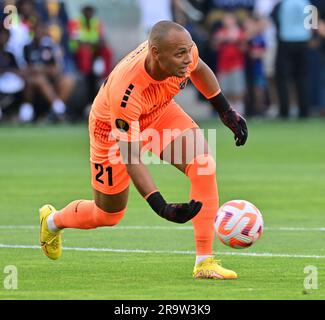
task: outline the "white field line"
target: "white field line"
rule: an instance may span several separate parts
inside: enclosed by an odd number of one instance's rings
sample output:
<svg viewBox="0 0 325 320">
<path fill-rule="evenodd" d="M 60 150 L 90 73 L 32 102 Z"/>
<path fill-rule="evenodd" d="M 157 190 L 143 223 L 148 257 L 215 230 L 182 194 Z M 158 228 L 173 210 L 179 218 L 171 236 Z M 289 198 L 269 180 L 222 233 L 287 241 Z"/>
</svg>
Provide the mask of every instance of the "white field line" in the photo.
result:
<svg viewBox="0 0 325 320">
<path fill-rule="evenodd" d="M 137 226 L 117 226 L 115 227 L 98 229 L 101 230 L 193 230 L 193 226 Z M 313 228 L 314 227 L 309 228 L 305 227 L 265 227 L 264 230 L 271 231 L 286 231 L 290 232 L 303 231 L 314 231 L 325 232 L 325 227 Z M 3 230 L 10 229 L 37 229 L 40 227 L 36 225 L 5 225 L 1 226 L 0 224 L 0 230 L 3 229 Z"/>
<path fill-rule="evenodd" d="M 75 251 L 98 252 L 103 252 L 126 253 L 133 253 L 156 254 L 174 254 L 191 255 L 195 255 L 195 251 L 179 251 L 157 250 L 153 250 L 131 249 L 123 249 L 101 248 L 91 248 L 69 247 L 63 247 L 63 250 L 68 251 Z M 315 255 L 288 254 L 266 253 L 253 253 L 231 252 L 219 252 L 218 255 L 244 256 L 253 257 L 270 257 L 293 258 L 304 258 L 321 259 L 325 259 L 325 256 Z M 0 244 L 0 249 L 35 249 L 40 250 L 40 246 L 32 245 L 12 245 Z"/>
</svg>

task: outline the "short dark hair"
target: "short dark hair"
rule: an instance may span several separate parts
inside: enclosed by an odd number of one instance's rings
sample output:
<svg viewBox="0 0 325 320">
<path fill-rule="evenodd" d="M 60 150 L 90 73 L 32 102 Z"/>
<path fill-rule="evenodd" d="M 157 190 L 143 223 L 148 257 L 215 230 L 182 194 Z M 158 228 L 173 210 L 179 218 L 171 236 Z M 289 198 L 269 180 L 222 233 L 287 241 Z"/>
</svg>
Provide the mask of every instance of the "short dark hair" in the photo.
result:
<svg viewBox="0 0 325 320">
<path fill-rule="evenodd" d="M 82 12 L 89 11 L 93 12 L 94 14 L 96 11 L 95 7 L 94 7 L 90 5 L 86 5 L 82 7 Z"/>
<path fill-rule="evenodd" d="M 149 38 L 149 44 L 153 44 L 162 39 L 166 37 L 169 33 L 172 30 L 181 31 L 179 32 L 186 31 L 184 27 L 179 24 L 172 21 L 166 20 L 162 20 L 164 21 L 160 21 L 153 26 L 150 33 Z"/>
</svg>

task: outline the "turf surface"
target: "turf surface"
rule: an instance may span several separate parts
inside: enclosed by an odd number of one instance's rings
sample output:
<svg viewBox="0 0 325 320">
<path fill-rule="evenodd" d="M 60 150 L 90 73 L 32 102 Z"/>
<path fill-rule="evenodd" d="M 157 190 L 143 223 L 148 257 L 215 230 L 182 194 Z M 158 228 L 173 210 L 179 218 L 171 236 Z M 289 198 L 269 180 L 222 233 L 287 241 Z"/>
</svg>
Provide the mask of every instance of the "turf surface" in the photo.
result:
<svg viewBox="0 0 325 320">
<path fill-rule="evenodd" d="M 229 130 L 217 123 L 216 153 L 220 199 L 221 203 L 233 199 L 246 199 L 257 205 L 263 214 L 266 229 L 260 241 L 249 249 L 239 250 L 229 248 L 215 240 L 215 250 L 223 265 L 236 271 L 240 277 L 235 281 L 198 281 L 191 278 L 195 247 L 190 223 L 182 227 L 163 220 L 151 211 L 132 186 L 127 214 L 118 227 L 85 231 L 64 230 L 64 256 L 58 261 L 49 261 L 38 248 L 38 208 L 45 203 L 51 203 L 59 209 L 75 199 L 91 199 L 87 129 L 85 125 L 49 127 L 44 125 L 26 127 L 4 126 L 0 128 L 0 299 L 232 299 L 325 299 L 325 122 L 315 120 L 304 122 L 249 122 L 250 134 L 248 144 L 243 148 L 236 148 Z M 158 186 L 168 201 L 184 201 L 188 199 L 189 184 L 186 178 L 169 165 L 151 165 L 150 170 Z M 318 272 L 318 289 L 304 290 L 304 267 L 314 265 Z M 6 290 L 3 285 L 7 275 L 4 270 L 7 265 L 16 265 L 18 272 L 18 290 Z M 215 123 L 201 123 L 202 128 L 213 128 Z"/>
</svg>

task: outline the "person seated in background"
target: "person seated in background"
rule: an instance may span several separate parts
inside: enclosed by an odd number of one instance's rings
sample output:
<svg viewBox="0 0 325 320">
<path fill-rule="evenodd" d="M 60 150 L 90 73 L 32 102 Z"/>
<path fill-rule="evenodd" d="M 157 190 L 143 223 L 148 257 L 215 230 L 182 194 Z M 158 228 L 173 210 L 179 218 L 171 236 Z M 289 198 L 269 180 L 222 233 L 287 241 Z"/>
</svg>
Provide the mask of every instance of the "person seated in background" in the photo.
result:
<svg viewBox="0 0 325 320">
<path fill-rule="evenodd" d="M 104 35 L 104 28 L 99 18 L 95 14 L 95 8 L 91 6 L 86 6 L 82 8 L 82 13 L 79 18 L 70 22 L 70 29 L 71 46 L 74 53 L 75 51 L 75 56 L 77 68 L 81 74 L 83 74 L 86 78 L 88 89 L 89 104 L 91 103 L 96 95 L 98 87 L 98 80 L 102 80 L 108 76 L 112 68 L 112 52 L 106 43 Z"/>
<path fill-rule="evenodd" d="M 241 29 L 234 14 L 229 12 L 224 15 L 222 22 L 222 27 L 215 32 L 213 41 L 215 49 L 217 50 L 217 72 L 220 85 L 223 90 L 228 97 L 231 104 L 238 112 L 243 113 L 244 109 L 244 105 L 243 103 L 246 84 L 244 72 L 245 64 L 244 54 L 245 46 L 245 37 L 244 33 Z"/>
<path fill-rule="evenodd" d="M 19 17 L 20 22 L 27 27 L 31 35 L 32 37 L 33 35 L 33 31 L 35 26 L 38 22 L 40 18 L 38 13 L 37 12 L 35 4 L 33 0 L 18 0 L 17 3 L 17 9 Z"/>
<path fill-rule="evenodd" d="M 8 42 L 10 35 L 9 31 L 0 23 L 0 121 L 4 116 L 12 116 L 15 112 L 16 106 L 19 102 L 20 95 L 24 89 L 25 85 L 24 79 L 20 75 L 18 66 L 14 55 L 5 48 Z"/>
<path fill-rule="evenodd" d="M 56 44 L 60 45 L 63 51 L 64 69 L 68 72 L 75 72 L 74 60 L 70 49 L 69 42 L 69 31 L 68 33 L 69 16 L 64 2 L 57 0 L 39 0 L 36 4 L 37 11 L 39 15 L 42 22 L 48 26 L 48 30 L 49 34 Z"/>
<path fill-rule="evenodd" d="M 24 54 L 27 65 L 27 72 L 28 76 L 27 87 L 25 97 L 25 102 L 22 107 L 26 109 L 33 109 L 32 102 L 36 92 L 40 93 L 51 106 L 49 115 L 51 120 L 63 120 L 66 112 L 66 101 L 70 96 L 74 87 L 75 82 L 74 78 L 69 75 L 63 73 L 62 53 L 61 48 L 53 42 L 53 40 L 48 36 L 46 26 L 38 22 L 34 29 L 34 37 L 32 42 L 24 47 Z"/>
<path fill-rule="evenodd" d="M 25 62 L 23 56 L 23 47 L 31 41 L 31 35 L 30 28 L 38 18 L 36 14 L 34 9 L 33 2 L 29 0 L 6 0 L 4 1 L 0 1 L 0 12 L 3 16 L 0 18 L 10 32 L 10 37 L 8 42 L 6 46 L 9 51 L 14 55 L 17 63 L 20 68 L 24 66 Z M 10 6 L 16 6 L 17 10 L 15 11 L 17 12 L 9 10 Z"/>
</svg>

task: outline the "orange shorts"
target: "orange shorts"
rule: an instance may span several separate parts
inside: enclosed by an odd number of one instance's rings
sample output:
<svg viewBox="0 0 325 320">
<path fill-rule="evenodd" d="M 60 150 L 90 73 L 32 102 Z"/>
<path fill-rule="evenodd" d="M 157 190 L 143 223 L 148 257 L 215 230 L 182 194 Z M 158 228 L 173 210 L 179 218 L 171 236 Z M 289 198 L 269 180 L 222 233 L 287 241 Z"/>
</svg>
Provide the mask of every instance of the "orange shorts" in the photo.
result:
<svg viewBox="0 0 325 320">
<path fill-rule="evenodd" d="M 110 124 L 98 120 L 90 114 L 89 121 L 90 149 L 90 159 L 92 187 L 102 193 L 110 195 L 117 194 L 125 190 L 130 185 L 130 178 L 127 172 L 125 164 L 120 160 L 118 161 L 120 154 L 118 146 L 115 141 L 109 141 L 108 137 L 110 130 Z M 147 149 L 159 156 L 160 154 L 170 142 L 176 139 L 179 135 L 192 128 L 198 128 L 198 125 L 183 110 L 175 101 L 172 101 L 159 117 L 147 128 L 143 131 L 149 134 L 152 128 L 160 137 L 159 142 L 155 144 L 153 140 Z M 173 130 L 173 135 L 167 140 L 162 138 L 164 129 L 168 129 Z M 142 144 L 146 145 L 147 141 Z"/>
</svg>

